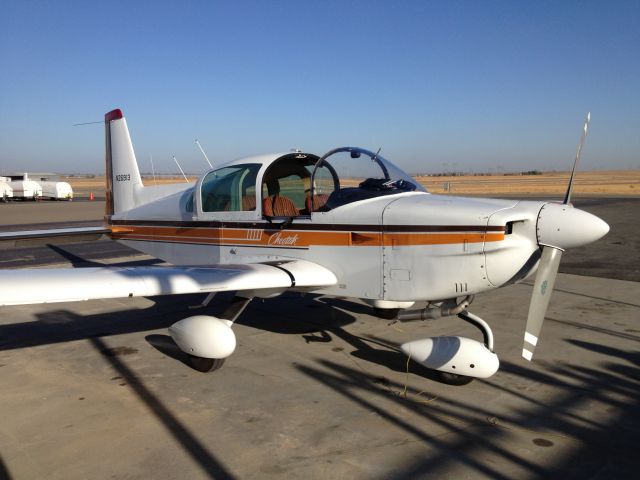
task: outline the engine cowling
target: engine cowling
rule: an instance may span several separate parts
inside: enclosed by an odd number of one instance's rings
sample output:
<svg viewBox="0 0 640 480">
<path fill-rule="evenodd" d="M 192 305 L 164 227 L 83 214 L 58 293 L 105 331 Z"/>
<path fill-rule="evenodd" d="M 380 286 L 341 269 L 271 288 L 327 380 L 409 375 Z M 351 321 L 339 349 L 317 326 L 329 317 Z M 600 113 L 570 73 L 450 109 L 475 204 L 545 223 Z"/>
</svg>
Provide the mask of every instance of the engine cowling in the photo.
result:
<svg viewBox="0 0 640 480">
<path fill-rule="evenodd" d="M 178 321 L 169 328 L 169 332 L 174 341 L 183 352 L 194 356 L 206 358 L 221 359 L 229 356 L 234 352 L 236 345 L 236 340 L 234 332 L 231 328 L 232 322 L 228 320 L 220 319 L 215 317 L 202 315 L 197 315 Z"/>
<path fill-rule="evenodd" d="M 429 368 L 450 373 L 478 378 L 487 378 L 495 374 L 499 367 L 499 360 L 496 354 L 488 349 L 484 344 L 469 338 L 457 336 L 444 336 L 415 340 L 401 345 L 401 350 L 413 360 Z"/>
</svg>

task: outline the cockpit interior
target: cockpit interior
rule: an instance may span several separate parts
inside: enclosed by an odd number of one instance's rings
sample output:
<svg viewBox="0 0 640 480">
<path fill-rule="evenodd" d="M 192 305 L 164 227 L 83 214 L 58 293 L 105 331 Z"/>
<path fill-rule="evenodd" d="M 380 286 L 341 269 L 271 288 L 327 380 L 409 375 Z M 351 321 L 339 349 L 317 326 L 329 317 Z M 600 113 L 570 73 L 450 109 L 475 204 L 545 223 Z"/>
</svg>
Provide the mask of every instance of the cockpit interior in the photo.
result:
<svg viewBox="0 0 640 480">
<path fill-rule="evenodd" d="M 407 174 L 377 154 L 360 148 L 344 147 L 329 152 L 322 157 L 298 152 L 289 153 L 278 157 L 265 167 L 264 163 L 242 163 L 227 165 L 206 174 L 201 183 L 200 192 L 202 212 L 254 211 L 259 207 L 264 218 L 309 216 L 314 212 L 326 212 L 354 202 L 377 197 L 424 189 Z"/>
</svg>

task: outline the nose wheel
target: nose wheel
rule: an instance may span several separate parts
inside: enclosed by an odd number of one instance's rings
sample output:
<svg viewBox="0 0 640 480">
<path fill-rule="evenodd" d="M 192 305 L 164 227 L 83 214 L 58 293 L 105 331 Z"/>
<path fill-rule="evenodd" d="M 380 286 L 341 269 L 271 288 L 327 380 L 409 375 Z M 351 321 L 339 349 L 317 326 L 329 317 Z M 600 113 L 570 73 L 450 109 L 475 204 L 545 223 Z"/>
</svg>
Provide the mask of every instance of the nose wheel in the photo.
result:
<svg viewBox="0 0 640 480">
<path fill-rule="evenodd" d="M 454 386 L 461 386 L 466 385 L 473 381 L 474 377 L 456 374 L 435 370 L 437 379 L 442 383 Z"/>
<path fill-rule="evenodd" d="M 399 308 L 385 308 L 373 307 L 374 313 L 377 317 L 388 320 L 393 320 L 398 318 L 398 315 L 401 309 Z"/>
<path fill-rule="evenodd" d="M 493 334 L 488 324 L 480 318 L 466 310 L 457 312 L 458 317 L 470 323 L 476 327 L 483 333 L 484 343 L 463 336 L 443 336 L 420 339 L 402 344 L 401 349 L 411 359 L 436 372 L 437 379 L 444 383 L 451 385 L 464 385 L 470 383 L 473 378 L 487 378 L 495 374 L 499 367 L 499 360 L 493 349 Z M 411 314 L 412 317 L 418 318 L 428 316 L 418 311 L 418 316 Z"/>
</svg>

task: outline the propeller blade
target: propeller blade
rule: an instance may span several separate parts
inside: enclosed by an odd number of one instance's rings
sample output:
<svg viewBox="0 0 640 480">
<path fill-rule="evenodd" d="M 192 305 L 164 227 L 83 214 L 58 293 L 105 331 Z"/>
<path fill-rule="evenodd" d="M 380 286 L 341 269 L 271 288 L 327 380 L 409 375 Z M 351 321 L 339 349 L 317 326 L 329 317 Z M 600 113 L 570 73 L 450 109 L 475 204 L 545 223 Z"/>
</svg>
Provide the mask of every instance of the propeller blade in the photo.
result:
<svg viewBox="0 0 640 480">
<path fill-rule="evenodd" d="M 562 254 L 562 250 L 551 247 L 543 247 L 540 261 L 533 289 L 525 331 L 522 356 L 527 360 L 531 361 L 545 317 L 546 312 L 554 286 Z"/>
<path fill-rule="evenodd" d="M 582 149 L 587 135 L 590 121 L 590 112 L 588 112 L 585 121 L 583 128 L 583 132 L 581 136 L 573 166 L 569 182 L 563 203 L 565 204 L 569 204 L 575 172 L 580 158 Z"/>
</svg>

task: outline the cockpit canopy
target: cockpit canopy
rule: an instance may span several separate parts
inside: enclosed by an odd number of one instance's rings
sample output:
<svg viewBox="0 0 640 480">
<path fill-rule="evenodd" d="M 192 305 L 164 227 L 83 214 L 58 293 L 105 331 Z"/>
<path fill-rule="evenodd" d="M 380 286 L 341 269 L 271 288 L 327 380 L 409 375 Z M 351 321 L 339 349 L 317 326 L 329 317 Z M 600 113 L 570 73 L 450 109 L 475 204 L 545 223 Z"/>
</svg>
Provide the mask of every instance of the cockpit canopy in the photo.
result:
<svg viewBox="0 0 640 480">
<path fill-rule="evenodd" d="M 226 166 L 208 173 L 202 181 L 201 187 L 202 211 L 209 212 L 255 210 L 256 206 L 256 181 L 258 172 L 262 164 L 251 163 Z"/>
<path fill-rule="evenodd" d="M 376 153 L 353 147 L 344 147 L 330 151 L 322 157 L 298 152 L 281 155 L 274 158 L 257 157 L 255 163 L 248 159 L 231 163 L 207 173 L 198 185 L 201 212 L 256 212 L 267 218 L 308 216 L 315 212 L 327 212 L 346 204 L 375 197 L 392 195 L 410 191 L 426 191 L 403 171 Z"/>
</svg>

